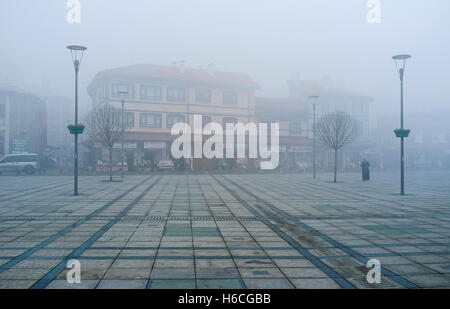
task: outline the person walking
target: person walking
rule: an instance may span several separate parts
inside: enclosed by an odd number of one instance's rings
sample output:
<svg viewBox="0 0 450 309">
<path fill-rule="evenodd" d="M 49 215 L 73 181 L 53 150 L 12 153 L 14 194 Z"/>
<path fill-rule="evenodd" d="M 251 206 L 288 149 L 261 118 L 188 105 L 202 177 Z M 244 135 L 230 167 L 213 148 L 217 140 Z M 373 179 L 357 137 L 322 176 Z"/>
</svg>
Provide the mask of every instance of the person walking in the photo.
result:
<svg viewBox="0 0 450 309">
<path fill-rule="evenodd" d="M 364 157 L 360 165 L 362 169 L 362 180 L 365 181 L 369 181 L 370 179 L 370 169 L 369 171 L 370 164 Z"/>
</svg>

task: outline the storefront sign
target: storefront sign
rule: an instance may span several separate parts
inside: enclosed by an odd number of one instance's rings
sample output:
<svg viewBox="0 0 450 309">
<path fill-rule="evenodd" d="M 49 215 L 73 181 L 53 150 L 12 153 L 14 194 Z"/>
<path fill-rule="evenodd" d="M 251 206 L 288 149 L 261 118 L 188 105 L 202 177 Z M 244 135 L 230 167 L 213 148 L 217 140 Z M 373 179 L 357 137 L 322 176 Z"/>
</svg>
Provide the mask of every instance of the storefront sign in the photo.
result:
<svg viewBox="0 0 450 309">
<path fill-rule="evenodd" d="M 15 154 L 27 153 L 28 151 L 28 144 L 27 140 L 15 139 L 13 139 L 12 146 L 12 153 Z"/>
<path fill-rule="evenodd" d="M 165 149 L 166 147 L 166 143 L 164 142 L 144 142 L 144 149 Z"/>
<path fill-rule="evenodd" d="M 127 149 L 136 149 L 137 147 L 137 143 L 131 143 L 127 142 L 129 143 L 124 143 L 124 148 Z M 115 143 L 113 147 L 115 149 L 120 149 L 122 148 L 122 144 L 120 143 Z"/>
</svg>

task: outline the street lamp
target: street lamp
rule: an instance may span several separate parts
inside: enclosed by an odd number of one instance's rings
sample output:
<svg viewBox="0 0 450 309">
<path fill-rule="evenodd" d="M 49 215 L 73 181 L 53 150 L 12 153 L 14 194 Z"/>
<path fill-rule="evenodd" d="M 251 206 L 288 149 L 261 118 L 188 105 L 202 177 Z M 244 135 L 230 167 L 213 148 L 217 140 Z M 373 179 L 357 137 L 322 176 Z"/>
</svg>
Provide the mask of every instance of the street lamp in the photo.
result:
<svg viewBox="0 0 450 309">
<path fill-rule="evenodd" d="M 316 95 L 312 95 L 310 96 L 309 97 L 310 103 L 312 104 L 313 110 L 313 179 L 316 179 L 316 109 L 317 99 L 320 97 Z"/>
<path fill-rule="evenodd" d="M 77 196 L 78 194 L 78 134 L 83 134 L 84 126 L 78 124 L 78 75 L 79 67 L 81 63 L 84 53 L 87 49 L 86 47 L 75 45 L 71 45 L 66 47 L 71 51 L 72 59 L 74 64 L 75 72 L 75 124 L 68 127 L 71 134 L 75 135 L 75 144 L 74 167 L 74 195 Z"/>
<path fill-rule="evenodd" d="M 404 129 L 403 106 L 403 80 L 406 63 L 407 58 L 408 59 L 412 57 L 409 55 L 398 55 L 391 57 L 394 59 L 399 76 L 401 84 L 401 96 L 400 94 L 401 99 L 400 110 L 400 129 L 394 130 L 396 137 L 401 138 L 401 196 L 405 195 L 404 188 L 404 138 L 407 138 L 409 136 L 410 130 Z"/>
<path fill-rule="evenodd" d="M 125 98 L 128 94 L 128 91 L 126 90 L 122 90 L 118 91 L 118 94 L 121 99 L 121 121 L 122 131 L 123 133 L 125 129 L 124 124 L 124 108 Z M 125 177 L 124 176 L 123 165 L 124 167 L 124 139 L 122 135 L 121 155 L 121 178 Z"/>
</svg>

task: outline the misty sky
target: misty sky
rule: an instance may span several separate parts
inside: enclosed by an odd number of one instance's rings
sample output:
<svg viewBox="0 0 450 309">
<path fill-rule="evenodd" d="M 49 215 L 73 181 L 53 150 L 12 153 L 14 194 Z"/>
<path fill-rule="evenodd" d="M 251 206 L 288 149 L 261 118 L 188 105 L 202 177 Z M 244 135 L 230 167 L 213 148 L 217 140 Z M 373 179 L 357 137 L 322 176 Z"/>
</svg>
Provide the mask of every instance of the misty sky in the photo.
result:
<svg viewBox="0 0 450 309">
<path fill-rule="evenodd" d="M 301 78 L 321 80 L 328 75 L 337 87 L 375 97 L 374 108 L 377 113 L 398 113 L 399 82 L 391 56 L 400 53 L 412 54 L 406 73 L 406 96 L 407 112 L 445 108 L 450 102 L 450 14 L 450 0 L 382 0 L 381 24 L 368 24 L 366 0 L 127 0 L 81 0 L 81 24 L 68 24 L 66 20 L 66 0 L 0 0 L 0 78 L 8 75 L 17 80 L 14 70 L 23 71 L 25 87 L 38 91 L 43 79 L 49 80 L 53 92 L 73 98 L 73 68 L 69 51 L 64 46 L 71 44 L 80 44 L 88 47 L 80 72 L 81 97 L 85 106 L 90 103 L 85 88 L 97 72 L 104 69 L 138 63 L 169 64 L 177 60 L 185 60 L 188 67 L 204 67 L 213 61 L 217 70 L 248 72 L 262 87 L 258 95 L 287 97 L 287 80 L 293 72 L 298 72 Z"/>
</svg>

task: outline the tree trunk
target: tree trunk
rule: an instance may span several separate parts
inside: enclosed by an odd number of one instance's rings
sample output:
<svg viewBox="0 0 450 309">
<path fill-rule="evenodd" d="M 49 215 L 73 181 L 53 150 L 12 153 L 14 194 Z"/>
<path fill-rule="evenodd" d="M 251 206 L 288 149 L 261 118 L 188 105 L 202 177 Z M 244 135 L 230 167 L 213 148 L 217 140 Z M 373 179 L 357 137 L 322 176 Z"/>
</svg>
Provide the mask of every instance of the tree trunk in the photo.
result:
<svg viewBox="0 0 450 309">
<path fill-rule="evenodd" d="M 109 147 L 109 180 L 111 183 L 113 179 L 112 178 L 112 147 Z"/>
<path fill-rule="evenodd" d="M 338 165 L 337 157 L 338 151 L 339 150 L 335 149 L 334 160 L 335 161 L 334 164 L 334 183 L 338 182 L 337 181 L 337 163 Z"/>
</svg>

